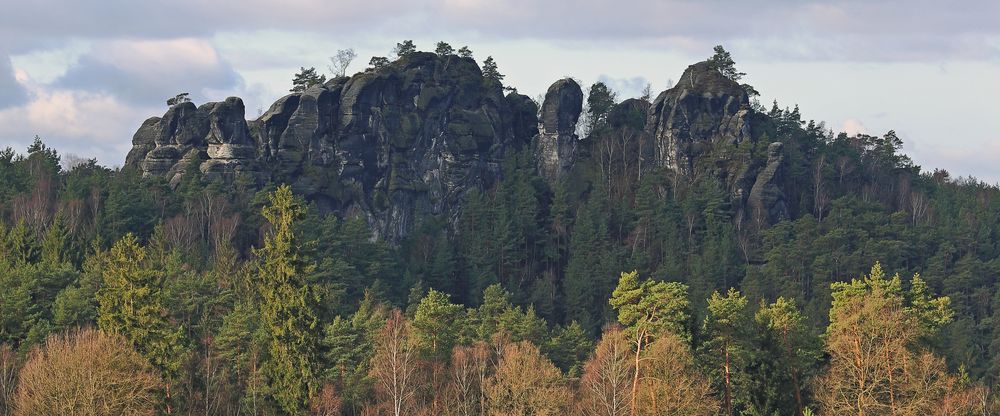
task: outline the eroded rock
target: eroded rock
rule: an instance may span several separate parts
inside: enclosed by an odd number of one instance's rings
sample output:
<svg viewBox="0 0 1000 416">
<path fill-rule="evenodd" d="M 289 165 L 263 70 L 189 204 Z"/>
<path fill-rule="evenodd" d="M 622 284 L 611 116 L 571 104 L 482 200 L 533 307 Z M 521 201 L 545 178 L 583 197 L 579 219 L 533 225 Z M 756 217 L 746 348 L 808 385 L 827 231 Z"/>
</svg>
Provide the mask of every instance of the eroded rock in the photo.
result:
<svg viewBox="0 0 1000 416">
<path fill-rule="evenodd" d="M 578 137 L 575 132 L 582 109 L 583 93 L 579 84 L 572 79 L 566 78 L 553 83 L 548 89 L 542 106 L 538 129 L 538 134 L 535 139 L 535 157 L 540 175 L 550 183 L 554 183 L 571 170 L 575 162 L 578 143 Z"/>
</svg>

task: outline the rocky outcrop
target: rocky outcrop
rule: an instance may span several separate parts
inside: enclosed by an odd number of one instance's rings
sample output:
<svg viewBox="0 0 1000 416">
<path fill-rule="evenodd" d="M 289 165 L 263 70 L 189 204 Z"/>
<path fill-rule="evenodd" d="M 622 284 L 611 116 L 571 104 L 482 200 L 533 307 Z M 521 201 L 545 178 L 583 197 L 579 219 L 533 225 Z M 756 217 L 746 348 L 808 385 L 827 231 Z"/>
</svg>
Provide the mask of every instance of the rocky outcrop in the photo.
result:
<svg viewBox="0 0 1000 416">
<path fill-rule="evenodd" d="M 739 84 L 725 77 L 706 62 L 701 62 L 688 67 L 674 87 L 660 94 L 653 102 L 648 115 L 647 126 L 655 145 L 654 162 L 658 166 L 667 168 L 685 176 L 692 172 L 699 157 L 720 144 L 738 144 L 750 138 L 748 115 L 750 110 L 748 96 Z"/>
<path fill-rule="evenodd" d="M 578 138 L 575 133 L 577 124 L 582 110 L 583 93 L 579 84 L 572 79 L 567 78 L 555 82 L 548 89 L 543 102 L 538 128 L 538 134 L 535 138 L 535 156 L 540 175 L 550 183 L 554 183 L 571 170 L 576 158 Z"/>
<path fill-rule="evenodd" d="M 243 102 L 236 97 L 195 107 L 191 102 L 172 105 L 163 116 L 147 119 L 135 134 L 126 165 L 177 183 L 186 172 L 196 168 L 206 180 L 232 181 L 240 177 L 259 183 L 285 183 L 323 209 L 345 215 L 362 215 L 377 237 L 396 243 L 424 219 L 437 218 L 456 224 L 465 194 L 473 189 L 489 189 L 500 176 L 500 163 L 507 153 L 530 145 L 539 174 L 551 185 L 570 173 L 578 161 L 594 157 L 591 140 L 580 140 L 576 134 L 584 97 L 580 84 L 569 78 L 558 80 L 547 90 L 541 108 L 528 97 L 514 92 L 504 96 L 498 84 L 485 82 L 477 63 L 470 58 L 414 52 L 380 69 L 338 78 L 280 98 L 256 120 L 246 121 Z M 612 108 L 607 120 L 617 147 L 624 150 L 621 160 L 640 173 L 666 169 L 675 172 L 674 181 L 684 179 L 697 169 L 705 169 L 729 190 L 737 218 L 757 216 L 770 223 L 788 217 L 781 189 L 781 145 L 772 146 L 766 163 L 741 144 L 751 139 L 748 97 L 741 87 L 704 63 L 689 66 L 676 86 L 660 94 L 653 103 L 631 98 Z M 746 153 L 732 158 L 733 151 Z"/>
<path fill-rule="evenodd" d="M 458 208 L 468 190 L 489 188 L 499 176 L 499 164 L 507 151 L 524 146 L 537 131 L 536 107 L 528 97 L 512 93 L 505 98 L 499 85 L 486 84 L 474 59 L 415 52 L 379 70 L 334 79 L 280 99 L 255 121 L 244 121 L 243 104 L 237 97 L 196 107 L 188 102 L 171 107 L 162 118 L 149 118 L 137 132 L 126 164 L 140 168 L 145 175 L 162 175 L 175 180 L 194 162 L 208 178 L 231 178 L 247 172 L 260 182 L 271 181 L 285 183 L 323 208 L 347 215 L 364 215 L 377 237 L 396 242 L 421 220 L 437 216 L 455 222 L 460 212 Z"/>
<path fill-rule="evenodd" d="M 146 120 L 133 137 L 133 148 L 126 158 L 126 166 L 136 166 L 146 175 L 164 176 L 174 185 L 188 169 L 198 169 L 210 177 L 226 176 L 231 177 L 236 174 L 245 173 L 255 176 L 259 175 L 255 142 L 251 137 L 244 114 L 244 106 L 241 99 L 232 97 L 223 102 L 205 104 L 197 107 L 189 101 L 171 106 L 162 118 L 154 117 Z"/>
<path fill-rule="evenodd" d="M 208 112 L 208 132 L 205 138 L 206 150 L 208 159 L 200 163 L 199 170 L 209 179 L 216 179 L 233 180 L 236 175 L 245 174 L 259 180 L 260 173 L 257 155 L 256 142 L 251 136 L 245 117 L 245 109 L 241 98 L 231 97 L 222 102 L 212 103 L 201 106 Z"/>
<path fill-rule="evenodd" d="M 749 195 L 748 202 L 754 221 L 759 225 L 770 225 L 790 217 L 784 200 L 784 196 L 780 187 L 784 157 L 782 152 L 783 144 L 779 142 L 773 142 L 768 147 L 768 156 L 766 165 L 757 176 Z"/>
</svg>

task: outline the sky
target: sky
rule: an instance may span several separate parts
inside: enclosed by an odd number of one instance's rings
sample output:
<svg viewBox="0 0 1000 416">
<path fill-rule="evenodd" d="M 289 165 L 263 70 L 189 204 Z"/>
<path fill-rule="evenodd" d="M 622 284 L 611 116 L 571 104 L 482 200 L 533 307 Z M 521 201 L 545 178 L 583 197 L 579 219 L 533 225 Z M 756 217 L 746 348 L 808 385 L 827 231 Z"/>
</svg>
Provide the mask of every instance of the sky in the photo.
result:
<svg viewBox="0 0 1000 416">
<path fill-rule="evenodd" d="M 65 155 L 92 158 L 108 166 L 120 165 L 131 146 L 131 137 L 144 119 L 164 113 L 166 98 L 188 91 L 197 104 L 237 95 L 245 100 L 248 118 L 254 118 L 288 90 L 292 76 L 301 67 L 314 67 L 328 73 L 329 58 L 339 49 L 354 48 L 359 55 L 348 72 L 362 71 L 370 56 L 386 56 L 401 39 L 413 39 L 420 50 L 432 50 L 437 40 L 471 48 L 479 61 L 493 55 L 507 84 L 535 98 L 561 77 L 572 76 L 588 85 L 601 80 L 613 88 L 621 99 L 638 96 L 648 82 L 656 93 L 667 88 L 688 65 L 711 56 L 713 45 L 723 44 L 767 105 L 776 100 L 781 107 L 799 106 L 804 118 L 824 122 L 832 131 L 881 135 L 892 129 L 904 140 L 904 151 L 926 170 L 946 169 L 954 176 L 972 176 L 996 185 L 1000 177 L 1000 93 L 1000 1 L 968 0 L 957 3 L 923 0 L 800 1 L 796 0 L 727 1 L 719 0 L 283 0 L 187 0 L 157 1 L 113 0 L 7 0 L 0 18 L 0 146 L 24 151 L 36 135 Z"/>
</svg>

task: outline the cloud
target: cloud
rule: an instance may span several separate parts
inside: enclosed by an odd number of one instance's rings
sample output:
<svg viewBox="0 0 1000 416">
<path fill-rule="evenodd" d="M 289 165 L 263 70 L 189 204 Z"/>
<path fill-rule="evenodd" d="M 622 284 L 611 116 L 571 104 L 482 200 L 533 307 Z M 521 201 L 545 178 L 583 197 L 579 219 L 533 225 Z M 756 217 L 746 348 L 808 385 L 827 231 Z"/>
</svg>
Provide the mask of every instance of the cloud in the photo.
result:
<svg viewBox="0 0 1000 416">
<path fill-rule="evenodd" d="M 637 97 L 641 96 L 645 87 L 650 83 L 647 78 L 640 76 L 629 78 L 616 78 L 602 73 L 597 80 L 607 85 L 610 89 L 616 93 L 619 101 L 629 98 Z"/>
<path fill-rule="evenodd" d="M 45 142 L 62 153 L 73 153 L 97 158 L 100 162 L 110 165 L 120 164 L 130 145 L 130 139 L 137 124 L 154 110 L 148 107 L 138 107 L 123 103 L 108 94 L 63 90 L 32 89 L 31 93 L 32 99 L 27 105 L 0 110 L 0 143 L 22 150 L 28 146 L 35 135 L 41 136 Z"/>
<path fill-rule="evenodd" d="M 278 3 L 267 0 L 221 0 L 209 2 L 198 0 L 174 0 L 169 2 L 38 0 L 6 8 L 0 19 L 0 45 L 18 51 L 48 47 L 71 36 L 95 39 L 121 38 L 169 39 L 184 36 L 206 38 L 218 33 L 263 30 L 341 35 L 361 33 L 411 37 L 417 34 L 465 34 L 467 39 L 542 39 L 570 44 L 599 44 L 638 48 L 666 47 L 700 53 L 719 43 L 736 46 L 741 56 L 808 60 L 903 61 L 953 59 L 1000 60 L 1000 26 L 995 24 L 1000 12 L 1000 1 L 970 0 L 955 8 L 935 0 L 891 0 L 872 2 L 842 0 L 804 1 L 771 0 L 755 2 L 679 0 L 623 0 L 611 6 L 603 0 L 341 0 L 334 7 L 324 0 L 291 0 Z"/>
<path fill-rule="evenodd" d="M 18 80 L 10 60 L 8 56 L 0 54 L 0 109 L 6 108 L 23 104 L 27 99 L 27 94 L 25 88 Z"/>
<path fill-rule="evenodd" d="M 839 131 L 845 132 L 849 136 L 854 136 L 860 134 L 869 134 L 869 131 L 864 124 L 860 121 L 852 118 L 844 121 Z"/>
<path fill-rule="evenodd" d="M 937 168 L 948 170 L 954 177 L 965 176 L 971 176 L 990 184 L 1000 185 L 1000 167 L 997 163 L 997 155 L 1000 155 L 1000 140 L 966 143 L 950 143 L 946 145 L 928 142 L 926 151 L 914 152 L 915 159 L 925 161 L 923 168 L 928 171 Z"/>
<path fill-rule="evenodd" d="M 202 91 L 209 89 L 233 89 L 241 84 L 242 80 L 232 67 L 221 58 L 213 46 L 204 40 L 185 38 L 168 40 L 120 40 L 104 42 L 96 45 L 52 85 L 58 88 L 113 94 L 129 102 L 147 104 L 158 103 L 180 92 L 191 92 L 194 99 L 202 99 Z"/>
<path fill-rule="evenodd" d="M 170 39 L 180 37 L 206 37 L 221 31 L 237 31 L 253 28 L 257 30 L 276 29 L 299 31 L 318 30 L 330 32 L 370 29 L 379 21 L 391 20 L 385 17 L 420 11 L 426 1 L 376 0 L 339 0 L 334 4 L 325 0 L 288 0 L 280 2 L 269 0 L 217 0 L 208 2 L 201 0 L 142 1 L 118 0 L 79 1 L 73 0 L 35 0 L 18 2 L 5 8 L 0 17 L 0 46 L 5 46 L 19 53 L 27 50 L 50 47 L 68 37 L 77 37 L 93 39 L 136 38 Z"/>
</svg>

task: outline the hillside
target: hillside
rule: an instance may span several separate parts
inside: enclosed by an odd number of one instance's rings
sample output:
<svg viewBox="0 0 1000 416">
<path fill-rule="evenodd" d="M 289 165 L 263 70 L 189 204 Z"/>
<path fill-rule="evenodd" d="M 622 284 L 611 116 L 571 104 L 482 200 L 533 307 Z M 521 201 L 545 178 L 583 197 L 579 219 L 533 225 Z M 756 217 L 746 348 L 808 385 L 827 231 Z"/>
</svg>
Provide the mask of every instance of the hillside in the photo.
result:
<svg viewBox="0 0 1000 416">
<path fill-rule="evenodd" d="M 9 149 L 0 156 L 0 340 L 21 360 L 52 333 L 93 325 L 121 333 L 162 377 L 160 406 L 217 414 L 299 412 L 334 404 L 343 414 L 362 414 L 386 399 L 378 366 L 393 336 L 408 337 L 421 389 L 406 404 L 434 415 L 473 403 L 502 403 L 494 396 L 455 392 L 460 364 L 493 362 L 490 388 L 515 390 L 519 364 L 552 370 L 531 381 L 566 403 L 537 414 L 584 412 L 570 403 L 590 403 L 598 357 L 615 345 L 654 357 L 678 357 L 641 370 L 689 381 L 682 393 L 663 383 L 642 384 L 652 399 L 702 398 L 679 406 L 697 414 L 798 414 L 808 407 L 834 415 L 848 376 L 837 372 L 852 328 L 870 328 L 887 355 L 872 358 L 873 374 L 900 374 L 883 395 L 903 403 L 913 397 L 931 397 L 905 411 L 922 412 L 970 399 L 997 381 L 1000 345 L 1000 188 L 913 165 L 894 131 L 880 136 L 836 134 L 793 108 L 757 104 L 753 90 L 712 59 L 686 67 L 675 86 L 654 96 L 620 100 L 600 82 L 586 89 L 571 78 L 555 80 L 539 104 L 482 70 L 472 57 L 414 51 L 378 68 L 326 81 L 280 98 L 258 118 L 248 121 L 240 97 L 198 105 L 183 101 L 138 126 L 124 167 L 114 171 L 91 162 L 63 169 L 58 152 L 37 141 L 24 156 Z M 116 303 L 148 302 L 146 313 Z M 913 329 L 897 336 L 881 333 L 900 326 Z M 535 413 L 498 407 L 491 414 Z"/>
</svg>

